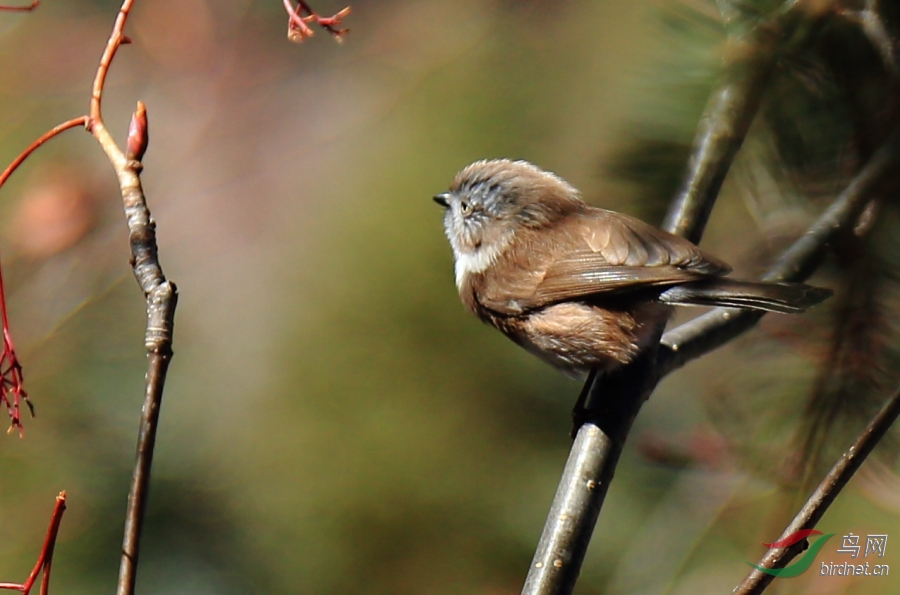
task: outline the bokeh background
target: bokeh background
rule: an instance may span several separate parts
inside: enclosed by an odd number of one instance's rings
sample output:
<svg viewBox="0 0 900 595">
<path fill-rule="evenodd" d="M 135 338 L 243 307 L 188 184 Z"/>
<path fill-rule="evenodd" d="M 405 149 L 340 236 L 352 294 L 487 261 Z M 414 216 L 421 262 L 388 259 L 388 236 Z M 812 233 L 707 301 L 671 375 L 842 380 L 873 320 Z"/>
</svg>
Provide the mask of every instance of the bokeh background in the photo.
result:
<svg viewBox="0 0 900 595">
<path fill-rule="evenodd" d="M 467 314 L 458 302 L 439 209 L 431 200 L 463 165 L 482 157 L 524 157 L 567 178 L 593 203 L 658 222 L 679 180 L 700 112 L 720 69 L 724 35 L 714 2 L 613 0 L 355 0 L 345 43 L 337 44 L 323 31 L 299 46 L 287 41 L 284 8 L 275 0 L 138 0 L 125 30 L 135 42 L 119 51 L 105 91 L 104 120 L 121 140 L 137 98 L 148 106 L 151 137 L 143 181 L 158 228 L 162 265 L 180 290 L 173 363 L 164 402 L 138 586 L 138 593 L 518 594 L 568 450 L 569 413 L 580 386 L 537 361 Z M 91 137 L 76 130 L 54 140 L 31 158 L 1 191 L 0 235 L 12 328 L 38 417 L 26 420 L 25 437 L 0 440 L 0 580 L 23 581 L 36 557 L 57 491 L 67 490 L 69 501 L 54 560 L 53 592 L 72 594 L 113 592 L 145 370 L 143 300 L 130 272 L 121 204 L 112 170 Z M 870 268 L 833 265 L 815 281 L 840 287 L 847 269 L 877 281 L 884 315 L 860 326 L 879 328 L 878 342 L 862 331 L 859 344 L 879 346 L 871 364 L 883 376 L 840 394 L 860 407 L 832 407 L 826 438 L 809 429 L 819 402 L 809 396 L 841 382 L 822 373 L 838 321 L 849 317 L 827 305 L 804 317 L 769 316 L 748 336 L 673 375 L 660 386 L 639 417 L 599 523 L 576 593 L 729 593 L 782 529 L 831 454 L 809 466 L 810 453 L 839 452 L 898 377 L 882 359 L 894 349 L 892 263 L 887 257 Z M 766 124 L 757 125 L 726 184 L 702 245 L 747 276 L 755 275 L 842 188 L 866 153 L 840 85 L 808 57 L 774 84 Z M 60 121 L 86 113 L 93 74 L 119 4 L 108 0 L 45 0 L 33 14 L 0 13 L 0 161 L 9 162 L 31 140 Z M 887 556 L 896 578 L 818 577 L 817 566 L 797 579 L 776 581 L 771 593 L 897 593 L 900 577 L 900 483 L 890 442 L 851 484 L 819 526 L 835 535 L 818 558 L 835 563 L 841 534 L 888 534 Z M 879 253 L 890 255 L 894 226 L 880 226 Z M 885 88 L 874 81 L 860 102 L 879 103 Z M 330 15 L 345 5 L 321 0 L 313 8 Z M 857 59 L 878 71 L 877 57 L 862 49 Z"/>
</svg>

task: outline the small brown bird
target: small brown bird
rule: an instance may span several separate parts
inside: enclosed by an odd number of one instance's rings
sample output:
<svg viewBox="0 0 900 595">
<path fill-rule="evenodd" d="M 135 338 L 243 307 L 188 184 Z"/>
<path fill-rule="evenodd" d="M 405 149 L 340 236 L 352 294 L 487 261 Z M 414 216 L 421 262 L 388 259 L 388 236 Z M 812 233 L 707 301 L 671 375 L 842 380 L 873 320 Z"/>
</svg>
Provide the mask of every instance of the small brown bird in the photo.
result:
<svg viewBox="0 0 900 595">
<path fill-rule="evenodd" d="M 705 253 L 689 241 L 622 214 L 590 206 L 580 200 L 578 191 L 559 177 L 524 161 L 498 160 L 475 161 L 458 173 L 448 191 L 433 197 L 445 209 L 444 226 L 454 254 L 456 282 L 462 302 L 475 315 L 551 365 L 576 376 L 593 369 L 601 373 L 630 362 L 654 339 L 655 328 L 670 317 L 673 305 L 723 306 L 797 314 L 829 297 L 832 291 L 802 284 L 749 282 L 723 278 L 731 269 L 727 264 Z"/>
</svg>

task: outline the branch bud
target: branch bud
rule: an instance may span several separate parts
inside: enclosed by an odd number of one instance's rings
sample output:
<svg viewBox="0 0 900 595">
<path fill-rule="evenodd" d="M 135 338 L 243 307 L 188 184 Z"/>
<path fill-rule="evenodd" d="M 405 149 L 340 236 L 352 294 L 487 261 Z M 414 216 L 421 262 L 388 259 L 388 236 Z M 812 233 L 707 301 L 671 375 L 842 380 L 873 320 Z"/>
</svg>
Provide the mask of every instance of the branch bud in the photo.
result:
<svg viewBox="0 0 900 595">
<path fill-rule="evenodd" d="M 126 144 L 126 159 L 140 161 L 145 153 L 149 141 L 146 108 L 142 102 L 138 100 L 136 109 L 129 124 L 128 133 Z"/>
</svg>

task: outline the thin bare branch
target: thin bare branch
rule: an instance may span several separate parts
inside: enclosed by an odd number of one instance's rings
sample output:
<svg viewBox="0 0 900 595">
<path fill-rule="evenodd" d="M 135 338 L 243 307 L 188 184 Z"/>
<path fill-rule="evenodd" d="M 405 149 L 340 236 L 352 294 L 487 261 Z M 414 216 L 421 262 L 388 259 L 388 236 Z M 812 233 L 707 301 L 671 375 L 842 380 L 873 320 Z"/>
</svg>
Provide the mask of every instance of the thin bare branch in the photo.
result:
<svg viewBox="0 0 900 595">
<path fill-rule="evenodd" d="M 877 0 L 866 0 L 864 8 L 860 10 L 853 10 L 846 8 L 839 9 L 838 14 L 845 19 L 858 25 L 881 59 L 883 65 L 888 73 L 895 78 L 900 74 L 900 67 L 898 63 L 895 43 L 890 34 L 880 13 Z"/>
<path fill-rule="evenodd" d="M 671 203 L 663 228 L 670 232 L 698 243 L 701 238 L 713 206 L 732 163 L 755 117 L 768 80 L 775 64 L 775 44 L 769 38 L 776 33 L 770 28 L 760 28 L 756 31 L 757 39 L 746 45 L 748 55 L 736 57 L 727 69 L 729 75 L 721 86 L 714 90 L 701 118 L 683 186 Z M 744 40 L 730 40 L 733 45 L 742 44 Z M 733 49 L 731 54 L 738 54 L 739 50 Z"/>
<path fill-rule="evenodd" d="M 42 135 L 34 141 L 24 150 L 15 159 L 0 175 L 0 187 L 2 187 L 8 179 L 27 158 L 38 148 L 46 142 L 66 130 L 79 126 L 85 126 L 89 120 L 85 115 L 62 123 L 58 125 Z"/>
<path fill-rule="evenodd" d="M 288 15 L 288 39 L 293 42 L 299 43 L 314 35 L 314 31 L 309 27 L 308 23 L 314 23 L 330 33 L 337 42 L 343 42 L 343 36 L 351 30 L 341 27 L 342 21 L 351 11 L 350 7 L 346 7 L 331 17 L 323 17 L 317 14 L 305 0 L 298 0 L 298 5 L 295 9 L 291 0 L 283 0 L 283 4 Z M 301 12 L 305 12 L 308 16 L 302 16 Z"/>
<path fill-rule="evenodd" d="M 891 397 L 827 474 L 783 532 L 779 540 L 801 529 L 812 529 L 824 515 L 828 508 L 900 415 L 900 390 Z M 770 549 L 756 565 L 765 568 L 782 568 L 804 549 L 805 542 L 801 541 L 789 547 Z M 754 568 L 733 592 L 737 595 L 757 595 L 763 592 L 774 577 Z"/>
<path fill-rule="evenodd" d="M 134 593 L 140 541 L 148 496 L 151 470 L 160 410 L 167 370 L 171 359 L 177 291 L 175 285 L 167 280 L 159 263 L 155 229 L 140 180 L 142 165 L 137 159 L 146 147 L 148 140 L 146 110 L 139 102 L 128 131 L 128 157 L 110 135 L 102 119 L 101 106 L 104 84 L 111 63 L 120 45 L 130 42 L 122 32 L 134 0 L 125 0 L 120 9 L 99 65 L 92 89 L 89 129 L 106 154 L 116 173 L 121 189 L 132 257 L 133 272 L 147 302 L 147 323 L 145 337 L 148 361 L 144 404 L 142 408 L 135 460 L 126 513 L 117 595 L 130 595 Z"/>
<path fill-rule="evenodd" d="M 16 590 L 28 595 L 38 576 L 42 576 L 40 591 L 40 595 L 47 595 L 49 587 L 50 574 L 53 554 L 61 520 L 66 507 L 66 492 L 60 492 L 57 497 L 42 547 L 35 565 L 25 583 L 21 584 L 15 583 L 0 583 L 0 589 Z"/>
<path fill-rule="evenodd" d="M 21 438 L 23 434 L 20 408 L 22 401 L 26 404 L 33 417 L 34 410 L 24 389 L 24 380 L 21 365 L 18 360 L 11 336 L 2 274 L 0 270 L 0 323 L 2 323 L 2 347 L 0 347 L 0 401 L 5 405 L 10 418 L 10 432 L 17 428 Z M 49 140 L 69 129 L 79 126 L 83 126 L 89 121 L 87 117 L 83 116 L 60 124 L 42 135 L 21 152 L 0 175 L 0 187 L 2 187 L 10 177 L 32 153 Z"/>
<path fill-rule="evenodd" d="M 900 131 L 897 131 L 820 217 L 778 260 L 761 279 L 768 281 L 803 281 L 812 274 L 827 250 L 829 244 L 841 231 L 853 226 L 887 175 L 892 174 L 900 156 Z M 665 333 L 660 349 L 657 373 L 662 376 L 719 347 L 751 328 L 760 320 L 761 314 L 757 312 L 724 308 L 717 308 Z"/>
<path fill-rule="evenodd" d="M 11 12 L 29 12 L 35 9 L 39 4 L 39 0 L 34 0 L 30 5 L 16 6 L 0 5 L 0 11 Z"/>
<path fill-rule="evenodd" d="M 93 84 L 90 105 L 91 125 L 95 124 L 101 120 L 101 97 L 107 74 L 112 61 L 119 47 L 124 43 L 130 43 L 129 39 L 123 35 L 124 26 L 134 0 L 124 0 L 117 16 L 110 36 L 100 61 Z"/>
</svg>

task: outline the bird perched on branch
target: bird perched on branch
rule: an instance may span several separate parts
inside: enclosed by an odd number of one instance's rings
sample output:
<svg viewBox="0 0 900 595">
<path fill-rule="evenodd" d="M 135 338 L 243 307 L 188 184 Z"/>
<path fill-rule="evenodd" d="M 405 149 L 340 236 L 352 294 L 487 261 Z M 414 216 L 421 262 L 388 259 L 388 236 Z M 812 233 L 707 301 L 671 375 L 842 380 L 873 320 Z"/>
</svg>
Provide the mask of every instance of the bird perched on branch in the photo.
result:
<svg viewBox="0 0 900 595">
<path fill-rule="evenodd" d="M 473 162 L 457 174 L 448 191 L 433 197 L 444 209 L 444 227 L 454 254 L 456 282 L 462 302 L 472 313 L 551 365 L 575 376 L 591 370 L 605 372 L 630 362 L 655 339 L 658 326 L 670 317 L 673 305 L 721 306 L 798 314 L 828 298 L 832 291 L 803 284 L 740 281 L 724 277 L 732 268 L 683 238 L 664 232 L 632 217 L 588 205 L 580 200 L 578 191 L 562 179 L 527 162 L 498 159 Z"/>
</svg>

